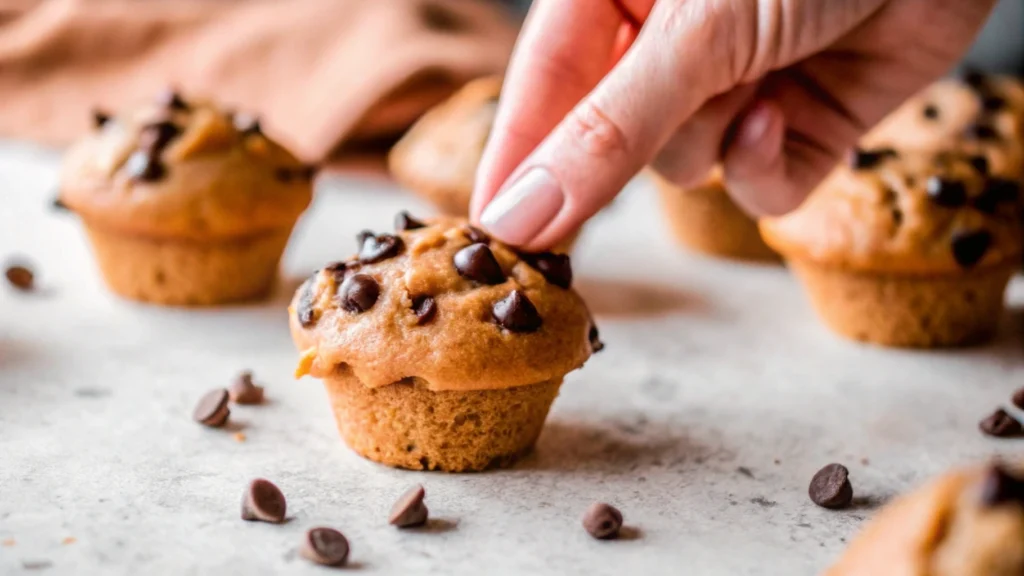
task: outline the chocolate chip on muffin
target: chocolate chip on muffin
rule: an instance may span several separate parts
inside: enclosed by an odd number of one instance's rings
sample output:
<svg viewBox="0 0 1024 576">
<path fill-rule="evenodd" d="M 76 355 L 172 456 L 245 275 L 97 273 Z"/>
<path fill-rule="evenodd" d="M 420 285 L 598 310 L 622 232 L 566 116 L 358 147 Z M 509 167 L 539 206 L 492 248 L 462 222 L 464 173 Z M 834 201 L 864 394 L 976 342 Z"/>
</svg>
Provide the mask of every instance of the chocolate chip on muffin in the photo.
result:
<svg viewBox="0 0 1024 576">
<path fill-rule="evenodd" d="M 490 249 L 486 244 L 476 243 L 463 248 L 454 255 L 453 262 L 455 268 L 461 276 L 478 283 L 491 285 L 504 283 L 505 275 Z"/>
</svg>

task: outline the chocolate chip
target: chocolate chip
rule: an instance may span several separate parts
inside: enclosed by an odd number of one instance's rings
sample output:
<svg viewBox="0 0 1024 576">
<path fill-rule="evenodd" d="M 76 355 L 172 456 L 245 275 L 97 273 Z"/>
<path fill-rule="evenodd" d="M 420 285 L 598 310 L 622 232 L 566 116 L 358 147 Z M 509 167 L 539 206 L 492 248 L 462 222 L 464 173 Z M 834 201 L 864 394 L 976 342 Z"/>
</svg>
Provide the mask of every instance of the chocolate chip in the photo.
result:
<svg viewBox="0 0 1024 576">
<path fill-rule="evenodd" d="M 494 285 L 503 283 L 506 279 L 500 265 L 487 245 L 482 243 L 474 243 L 459 250 L 453 257 L 453 265 L 461 276 L 481 284 Z"/>
<path fill-rule="evenodd" d="M 962 268 L 969 268 L 978 263 L 984 256 L 992 242 L 992 237 L 989 232 L 982 230 L 962 232 L 954 233 L 951 239 L 951 248 L 955 260 Z"/>
<path fill-rule="evenodd" d="M 221 427 L 227 422 L 230 412 L 228 407 L 229 395 L 226 389 L 221 388 L 209 392 L 202 397 L 193 412 L 193 419 L 202 424 L 209 427 Z"/>
<path fill-rule="evenodd" d="M 131 154 L 126 163 L 125 169 L 129 177 L 135 180 L 142 181 L 158 181 L 165 175 L 166 171 L 161 162 L 152 154 L 146 151 L 139 150 Z"/>
<path fill-rule="evenodd" d="M 109 113 L 96 109 L 92 110 L 92 115 L 93 123 L 94 127 L 98 129 L 103 127 L 111 120 L 111 116 Z"/>
<path fill-rule="evenodd" d="M 1000 139 L 1000 136 L 996 129 L 991 125 L 979 122 L 971 125 L 965 130 L 965 136 L 974 139 L 988 141 Z"/>
<path fill-rule="evenodd" d="M 255 384 L 254 385 L 252 372 L 248 371 L 243 371 L 235 380 L 229 388 L 229 394 L 231 401 L 241 405 L 262 403 L 264 399 L 264 388 Z"/>
<path fill-rule="evenodd" d="M 472 243 L 482 243 L 486 244 L 490 242 L 490 237 L 486 233 L 472 225 L 467 225 L 465 229 L 465 235 Z"/>
<path fill-rule="evenodd" d="M 598 328 L 597 329 L 596 325 L 591 324 L 588 335 L 589 340 L 593 353 L 599 352 L 604 349 L 605 345 L 600 339 Z"/>
<path fill-rule="evenodd" d="M 527 333 L 534 332 L 542 326 L 542 320 L 536 308 L 526 295 L 518 290 L 513 290 L 508 296 L 494 303 L 492 310 L 492 316 L 501 327 L 513 332 Z"/>
<path fill-rule="evenodd" d="M 1012 396 L 1011 399 L 1012 404 L 1018 408 L 1024 410 L 1024 386 L 1015 391 Z"/>
<path fill-rule="evenodd" d="M 316 274 L 314 277 L 307 280 L 303 285 L 301 289 L 298 305 L 296 311 L 296 318 L 304 328 L 310 328 L 316 324 L 319 316 L 319 312 L 315 306 L 315 296 L 314 287 Z"/>
<path fill-rule="evenodd" d="M 280 523 L 284 521 L 286 516 L 286 499 L 280 489 L 274 484 L 266 479 L 259 478 L 250 482 L 244 494 L 241 509 L 241 519 L 249 521 L 260 521 L 272 523 Z"/>
<path fill-rule="evenodd" d="M 523 260 L 542 274 L 548 282 L 564 289 L 568 289 L 571 284 L 573 275 L 569 256 L 564 254 L 557 254 L 546 252 L 545 253 L 527 254 L 522 255 Z"/>
<path fill-rule="evenodd" d="M 180 128 L 170 121 L 160 121 L 144 126 L 139 138 L 139 146 L 141 150 L 150 152 L 153 156 L 157 156 L 171 141 L 181 133 Z"/>
<path fill-rule="evenodd" d="M 899 157 L 897 153 L 893 148 L 883 148 L 872 150 L 865 150 L 855 148 L 850 155 L 850 165 L 855 170 L 863 170 L 873 168 L 887 159 Z"/>
<path fill-rule="evenodd" d="M 423 325 L 428 323 L 436 316 L 437 308 L 436 303 L 434 298 L 430 296 L 418 296 L 413 299 L 413 305 L 412 309 L 417 319 L 417 325 Z"/>
<path fill-rule="evenodd" d="M 364 263 L 375 263 L 395 256 L 400 252 L 403 247 L 402 239 L 397 236 L 389 234 L 373 235 L 372 233 L 366 236 L 364 232 L 359 235 L 360 243 L 359 260 Z"/>
<path fill-rule="evenodd" d="M 426 226 L 426 224 L 414 218 L 407 211 L 401 211 L 396 215 L 394 225 L 395 230 L 400 232 L 401 231 L 413 230 L 422 228 Z"/>
<path fill-rule="evenodd" d="M 340 283 L 344 281 L 345 275 L 349 271 L 350 267 L 348 263 L 344 261 L 336 261 L 325 266 L 323 270 L 332 275 L 336 283 Z"/>
<path fill-rule="evenodd" d="M 345 564 L 350 551 L 349 543 L 343 534 L 335 529 L 324 527 L 318 527 L 307 530 L 300 548 L 300 555 L 306 559 L 321 565 L 332 566 L 339 566 Z"/>
<path fill-rule="evenodd" d="M 582 520 L 582 524 L 585 530 L 593 537 L 597 539 L 609 539 L 614 538 L 618 535 L 623 523 L 623 517 L 620 511 L 616 508 L 606 503 L 600 502 L 595 502 L 586 511 Z"/>
<path fill-rule="evenodd" d="M 169 109 L 176 110 L 188 110 L 189 106 L 176 90 L 169 88 L 160 93 L 157 98 L 157 103 Z"/>
<path fill-rule="evenodd" d="M 368 310 L 374 306 L 380 294 L 380 286 L 374 278 L 366 274 L 354 274 L 343 281 L 338 291 L 339 299 L 343 308 L 350 312 L 360 313 Z"/>
<path fill-rule="evenodd" d="M 931 201 L 938 205 L 945 207 L 954 208 L 962 206 L 966 203 L 967 197 L 967 192 L 966 187 L 963 182 L 937 176 L 931 176 L 926 183 L 926 192 Z"/>
<path fill-rule="evenodd" d="M 420 526 L 426 523 L 428 516 L 428 509 L 424 504 L 425 490 L 422 485 L 416 485 L 409 489 L 396 501 L 391 510 L 388 521 L 392 525 L 402 528 Z"/>
<path fill-rule="evenodd" d="M 986 156 L 976 155 L 969 158 L 968 161 L 974 169 L 978 172 L 983 175 L 987 175 L 989 171 L 989 164 L 988 160 Z"/>
<path fill-rule="evenodd" d="M 973 200 L 972 205 L 977 209 L 983 212 L 991 214 L 995 212 L 1000 205 L 1006 203 L 1014 203 L 1018 201 L 1020 194 L 1020 186 L 1016 181 L 1007 179 L 997 178 L 992 178 L 987 183 L 982 193 Z"/>
<path fill-rule="evenodd" d="M 940 114 L 939 108 L 933 104 L 927 104 L 923 109 L 923 113 L 924 117 L 930 120 L 935 120 L 939 118 Z"/>
<path fill-rule="evenodd" d="M 1010 503 L 1024 505 L 1024 479 L 1016 476 L 999 463 L 988 466 L 981 484 L 980 499 L 982 504 L 990 507 Z"/>
<path fill-rule="evenodd" d="M 832 463 L 819 470 L 813 477 L 810 483 L 808 491 L 811 500 L 819 506 L 830 509 L 840 509 L 848 507 L 851 503 L 853 498 L 852 486 L 849 480 L 849 471 L 844 465 Z"/>
<path fill-rule="evenodd" d="M 27 292 L 34 289 L 34 274 L 28 266 L 23 264 L 12 264 L 6 267 L 5 274 L 8 283 L 14 288 L 20 291 Z"/>
<path fill-rule="evenodd" d="M 993 95 L 987 95 L 982 98 L 982 109 L 987 112 L 996 112 L 1006 107 L 1007 103 L 1005 99 L 999 96 Z"/>
<path fill-rule="evenodd" d="M 990 415 L 979 422 L 979 428 L 986 435 L 999 438 L 1014 438 L 1024 436 L 1024 427 L 1019 421 L 1001 408 L 996 410 Z"/>
</svg>

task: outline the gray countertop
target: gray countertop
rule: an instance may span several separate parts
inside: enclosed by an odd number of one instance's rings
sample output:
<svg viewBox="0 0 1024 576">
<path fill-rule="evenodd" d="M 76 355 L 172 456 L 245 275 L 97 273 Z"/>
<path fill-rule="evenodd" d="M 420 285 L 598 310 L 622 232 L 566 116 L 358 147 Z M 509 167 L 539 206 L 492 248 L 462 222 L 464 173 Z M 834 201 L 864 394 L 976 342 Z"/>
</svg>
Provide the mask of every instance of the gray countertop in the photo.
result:
<svg viewBox="0 0 1024 576">
<path fill-rule="evenodd" d="M 298 280 L 322 263 L 351 253 L 358 229 L 388 227 L 396 210 L 423 206 L 382 181 L 358 178 L 325 180 L 286 257 L 284 285 L 269 303 L 210 310 L 162 309 L 121 301 L 104 292 L 76 218 L 47 209 L 56 179 L 57 155 L 10 143 L 0 145 L 0 258 L 19 253 L 36 262 L 44 292 L 25 296 L 0 286 L 0 574 L 325 574 L 294 551 L 305 528 L 332 525 L 350 537 L 352 567 L 368 574 L 813 574 L 826 566 L 880 503 L 948 467 L 1024 446 L 981 437 L 975 425 L 1022 381 L 1022 282 L 1011 287 L 1011 308 L 997 342 L 975 350 L 937 353 L 878 349 L 836 339 L 816 321 L 795 282 L 782 267 L 741 265 L 684 254 L 670 243 L 648 183 L 640 180 L 586 229 L 575 258 L 576 285 L 595 311 L 607 349 L 567 379 L 534 454 L 510 470 L 460 476 L 391 470 L 360 459 L 341 445 L 321 385 L 290 377 L 297 358 L 287 331 L 285 305 Z M 190 421 L 191 408 L 203 391 L 226 384 L 241 369 L 253 369 L 271 399 L 265 406 L 234 409 L 232 430 L 207 430 Z M 290 522 L 280 526 L 240 521 L 237 510 L 245 482 L 258 475 L 275 481 L 288 497 Z M 812 473 L 833 460 L 849 466 L 858 504 L 853 510 L 834 512 L 814 507 L 805 492 Z M 390 504 L 410 483 L 424 483 L 435 524 L 426 531 L 397 531 L 385 523 Z M 617 504 L 632 529 L 623 541 L 594 542 L 579 527 L 582 511 L 597 498 Z"/>
</svg>

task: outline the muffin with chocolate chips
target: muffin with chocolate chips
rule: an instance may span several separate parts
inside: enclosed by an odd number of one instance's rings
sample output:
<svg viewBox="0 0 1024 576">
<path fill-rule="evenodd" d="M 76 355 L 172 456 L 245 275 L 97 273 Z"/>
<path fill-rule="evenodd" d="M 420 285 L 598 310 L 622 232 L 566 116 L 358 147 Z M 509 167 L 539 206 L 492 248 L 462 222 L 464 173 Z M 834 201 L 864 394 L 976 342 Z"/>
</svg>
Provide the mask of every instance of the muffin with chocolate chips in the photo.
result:
<svg viewBox="0 0 1024 576">
<path fill-rule="evenodd" d="M 394 234 L 359 234 L 357 256 L 322 268 L 298 289 L 289 311 L 292 334 L 301 355 L 297 376 L 310 375 L 324 380 L 342 439 L 360 455 L 383 464 L 416 470 L 475 471 L 508 464 L 533 446 L 565 375 L 581 366 L 602 345 L 584 302 L 571 288 L 572 272 L 568 256 L 556 254 L 519 254 L 456 218 L 420 221 L 401 213 Z"/>
<path fill-rule="evenodd" d="M 851 544 L 837 563 L 824 574 L 830 576 L 1017 576 L 1024 573 L 1024 473 L 1018 468 L 1000 464 L 951 472 L 887 506 Z"/>
<path fill-rule="evenodd" d="M 60 200 L 82 218 L 109 288 L 124 297 L 168 305 L 209 305 L 258 298 L 268 293 L 275 280 L 279 261 L 296 220 L 311 201 L 313 171 L 263 133 L 256 118 L 226 112 L 207 102 L 189 101 L 170 90 L 152 103 L 122 115 L 95 114 L 95 130 L 73 146 L 66 156 L 61 177 Z"/>
</svg>

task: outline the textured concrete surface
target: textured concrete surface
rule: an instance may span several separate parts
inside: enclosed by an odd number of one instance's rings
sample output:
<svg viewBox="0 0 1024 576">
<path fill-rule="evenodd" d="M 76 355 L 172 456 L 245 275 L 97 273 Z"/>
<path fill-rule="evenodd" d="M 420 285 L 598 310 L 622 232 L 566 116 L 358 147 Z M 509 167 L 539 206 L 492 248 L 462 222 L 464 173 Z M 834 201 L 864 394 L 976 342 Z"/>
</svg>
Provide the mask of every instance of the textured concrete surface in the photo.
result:
<svg viewBox="0 0 1024 576">
<path fill-rule="evenodd" d="M 325 181 L 286 258 L 287 285 L 267 304 L 200 311 L 155 308 L 121 301 L 104 292 L 75 217 L 47 209 L 56 176 L 56 156 L 9 144 L 0 147 L 0 258 L 21 253 L 37 264 L 44 293 L 24 296 L 0 286 L 0 574 L 310 574 L 326 572 L 297 557 L 295 550 L 304 529 L 321 524 L 340 528 L 351 540 L 353 569 L 372 574 L 813 574 L 825 567 L 879 503 L 951 465 L 1020 449 L 1024 444 L 982 438 L 975 423 L 1022 383 L 1021 315 L 1010 313 L 997 343 L 977 350 L 937 353 L 882 350 L 839 340 L 818 325 L 796 284 L 781 267 L 737 265 L 684 254 L 670 244 L 651 191 L 640 181 L 586 229 L 576 260 L 577 286 L 595 310 L 608 349 L 567 380 L 535 454 L 512 470 L 462 476 L 396 471 L 363 461 L 341 445 L 319 383 L 290 378 L 296 359 L 286 328 L 285 302 L 301 275 L 354 249 L 353 235 L 363 227 L 387 228 L 396 209 L 421 206 L 383 182 L 353 179 Z M 268 405 L 234 410 L 235 431 L 206 430 L 189 420 L 197 397 L 247 367 L 267 386 Z M 258 475 L 274 480 L 288 496 L 290 522 L 281 526 L 242 522 L 237 514 L 245 482 Z M 843 513 L 818 509 L 805 496 L 809 479 L 819 467 L 835 460 L 849 465 L 859 506 Z M 385 524 L 390 504 L 409 484 L 423 482 L 435 524 L 429 530 L 400 532 Z M 580 529 L 580 515 L 595 498 L 619 505 L 632 529 L 627 540 L 596 543 Z M 1011 300 L 1024 302 L 1020 283 Z"/>
</svg>

